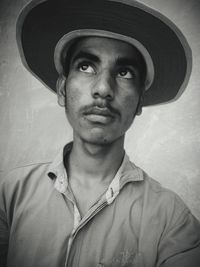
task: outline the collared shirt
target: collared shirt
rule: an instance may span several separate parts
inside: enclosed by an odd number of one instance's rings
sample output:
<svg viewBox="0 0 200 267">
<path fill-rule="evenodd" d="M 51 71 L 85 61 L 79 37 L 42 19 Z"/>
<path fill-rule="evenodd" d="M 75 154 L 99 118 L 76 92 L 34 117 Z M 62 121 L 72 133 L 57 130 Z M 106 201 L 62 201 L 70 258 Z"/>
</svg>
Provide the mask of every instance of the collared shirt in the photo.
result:
<svg viewBox="0 0 200 267">
<path fill-rule="evenodd" d="M 98 266 L 113 267 L 123 267 L 127 266 L 142 267 L 170 267 L 200 267 L 200 225 L 179 197 L 175 193 L 161 187 L 159 183 L 152 179 L 144 172 L 132 163 L 126 154 L 117 173 L 104 194 L 96 200 L 85 215 L 81 218 L 76 202 L 69 187 L 67 173 L 63 163 L 63 153 L 61 152 L 53 163 L 46 163 L 34 164 L 14 169 L 2 180 L 0 192 L 0 263 L 3 267 L 7 261 L 7 267 L 65 267 L 94 267 Z M 64 149 L 65 156 L 71 150 L 71 144 Z"/>
</svg>

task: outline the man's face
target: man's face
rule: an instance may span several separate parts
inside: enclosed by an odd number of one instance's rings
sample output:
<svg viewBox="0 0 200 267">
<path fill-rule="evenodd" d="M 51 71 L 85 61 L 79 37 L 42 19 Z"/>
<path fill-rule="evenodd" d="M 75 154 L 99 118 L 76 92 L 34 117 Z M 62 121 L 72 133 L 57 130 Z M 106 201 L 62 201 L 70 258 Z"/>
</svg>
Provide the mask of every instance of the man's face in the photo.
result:
<svg viewBox="0 0 200 267">
<path fill-rule="evenodd" d="M 74 137 L 85 141 L 94 144 L 102 145 L 110 143 L 120 138 L 124 138 L 124 134 L 130 126 L 136 114 L 142 86 L 141 79 L 141 57 L 138 51 L 130 45 L 124 42 L 108 38 L 96 37 L 88 37 L 82 39 L 77 43 L 70 62 L 69 69 L 66 80 L 65 94 L 66 114 L 74 132 Z"/>
</svg>

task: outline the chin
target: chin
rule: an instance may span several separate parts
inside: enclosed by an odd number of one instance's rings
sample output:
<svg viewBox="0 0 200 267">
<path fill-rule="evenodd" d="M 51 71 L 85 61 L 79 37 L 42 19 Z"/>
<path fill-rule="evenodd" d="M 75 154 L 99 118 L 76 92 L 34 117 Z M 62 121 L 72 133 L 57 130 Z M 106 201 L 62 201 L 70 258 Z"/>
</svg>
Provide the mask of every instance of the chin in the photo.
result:
<svg viewBox="0 0 200 267">
<path fill-rule="evenodd" d="M 82 140 L 85 142 L 93 145 L 99 145 L 104 146 L 102 145 L 107 145 L 113 142 L 112 138 L 111 141 L 109 138 L 101 136 L 97 137 L 91 136 L 93 137 L 88 136 L 84 138 L 83 136 Z"/>
<path fill-rule="evenodd" d="M 110 134 L 106 134 L 101 132 L 92 133 L 90 132 L 91 133 L 84 135 L 86 136 L 82 136 L 82 139 L 83 141 L 93 145 L 102 146 L 109 145 L 113 143 L 123 137 L 122 135 L 118 136 L 114 135 L 116 136 Z"/>
</svg>

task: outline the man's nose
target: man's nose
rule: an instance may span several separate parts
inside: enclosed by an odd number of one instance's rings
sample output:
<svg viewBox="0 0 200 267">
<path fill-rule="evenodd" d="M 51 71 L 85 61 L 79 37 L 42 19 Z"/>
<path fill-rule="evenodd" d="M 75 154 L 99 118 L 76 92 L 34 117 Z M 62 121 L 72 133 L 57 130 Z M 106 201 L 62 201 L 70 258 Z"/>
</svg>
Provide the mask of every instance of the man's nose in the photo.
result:
<svg viewBox="0 0 200 267">
<path fill-rule="evenodd" d="M 97 79 L 94 86 L 93 85 L 92 91 L 93 89 L 92 94 L 94 98 L 101 98 L 106 99 L 111 101 L 113 99 L 114 95 L 114 89 L 115 85 L 114 80 L 112 76 L 112 74 L 105 70 L 106 71 L 103 71 L 97 75 Z"/>
</svg>

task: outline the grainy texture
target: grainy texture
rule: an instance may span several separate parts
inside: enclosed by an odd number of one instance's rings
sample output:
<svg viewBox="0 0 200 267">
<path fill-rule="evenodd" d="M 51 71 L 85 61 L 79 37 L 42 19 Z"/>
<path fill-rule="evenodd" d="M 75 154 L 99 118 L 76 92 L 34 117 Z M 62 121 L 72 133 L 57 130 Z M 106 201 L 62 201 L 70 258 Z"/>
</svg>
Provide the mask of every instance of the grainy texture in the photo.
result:
<svg viewBox="0 0 200 267">
<path fill-rule="evenodd" d="M 198 0 L 143 0 L 142 2 L 160 11 L 171 19 L 183 32 L 192 48 L 193 56 L 193 66 L 192 75 L 188 87 L 180 99 L 174 103 L 145 108 L 141 116 L 137 117 L 127 136 L 126 143 L 127 151 L 133 161 L 161 183 L 175 191 L 181 196 L 196 216 L 200 219 L 200 118 L 200 94 L 199 85 L 200 53 L 200 33 L 199 29 L 200 19 L 200 4 Z M 35 162 L 40 162 L 52 159 L 59 148 L 71 138 L 71 130 L 66 120 L 64 110 L 57 105 L 56 96 L 44 88 L 42 84 L 29 74 L 20 61 L 15 39 L 15 22 L 20 10 L 28 1 L 24 0 L 0 0 L 0 7 L 0 116 L 0 170 Z"/>
</svg>

